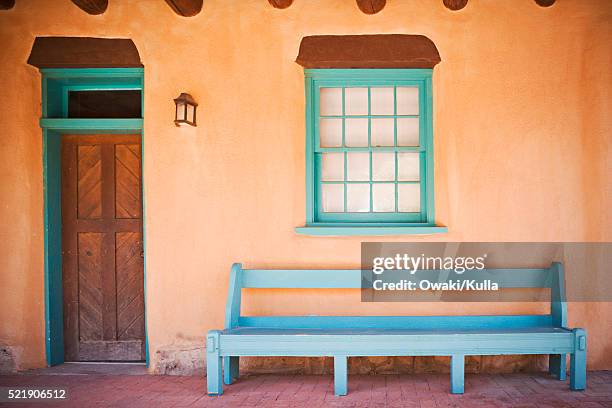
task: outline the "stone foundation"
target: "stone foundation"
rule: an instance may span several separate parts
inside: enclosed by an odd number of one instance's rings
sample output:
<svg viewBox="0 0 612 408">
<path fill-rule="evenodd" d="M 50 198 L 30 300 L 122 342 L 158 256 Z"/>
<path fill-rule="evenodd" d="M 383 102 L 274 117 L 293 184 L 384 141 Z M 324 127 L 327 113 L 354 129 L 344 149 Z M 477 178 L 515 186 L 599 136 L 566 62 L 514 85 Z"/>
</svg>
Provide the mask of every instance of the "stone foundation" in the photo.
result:
<svg viewBox="0 0 612 408">
<path fill-rule="evenodd" d="M 162 375 L 192 375 L 203 376 L 205 373 L 206 361 L 205 363 L 206 356 L 204 346 L 168 346 L 157 350 L 155 357 L 155 364 L 154 373 Z"/>
</svg>

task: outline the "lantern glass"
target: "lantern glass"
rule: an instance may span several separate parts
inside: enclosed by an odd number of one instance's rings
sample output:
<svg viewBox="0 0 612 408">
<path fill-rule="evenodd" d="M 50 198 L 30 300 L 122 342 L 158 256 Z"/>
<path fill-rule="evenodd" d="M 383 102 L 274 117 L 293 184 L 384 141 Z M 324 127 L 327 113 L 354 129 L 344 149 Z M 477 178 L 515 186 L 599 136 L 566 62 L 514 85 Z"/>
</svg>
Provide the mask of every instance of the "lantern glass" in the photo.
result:
<svg viewBox="0 0 612 408">
<path fill-rule="evenodd" d="M 186 114 L 185 103 L 179 102 L 176 106 L 176 120 L 179 121 L 184 121 L 186 118 Z"/>
<path fill-rule="evenodd" d="M 193 105 L 189 104 L 187 104 L 186 107 L 186 113 L 185 115 L 186 121 L 192 124 L 195 124 L 195 108 Z"/>
<path fill-rule="evenodd" d="M 188 124 L 196 127 L 196 110 L 197 104 L 190 94 L 182 93 L 174 100 L 176 106 L 175 121 L 174 121 L 177 126 L 180 126 L 184 124 Z"/>
</svg>

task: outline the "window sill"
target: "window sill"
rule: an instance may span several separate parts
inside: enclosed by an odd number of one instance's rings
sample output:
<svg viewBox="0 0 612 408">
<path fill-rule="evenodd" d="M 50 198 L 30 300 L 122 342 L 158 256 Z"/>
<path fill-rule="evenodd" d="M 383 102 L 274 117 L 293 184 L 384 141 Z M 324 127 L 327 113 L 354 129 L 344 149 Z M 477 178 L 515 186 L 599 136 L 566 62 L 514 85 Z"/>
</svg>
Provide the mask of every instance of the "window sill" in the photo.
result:
<svg viewBox="0 0 612 408">
<path fill-rule="evenodd" d="M 295 229 L 296 233 L 304 235 L 317 236 L 371 236 L 394 235 L 424 235 L 444 233 L 448 233 L 448 228 L 444 226 L 421 226 L 417 225 L 411 226 L 327 226 L 329 225 L 322 226 L 310 225 L 312 226 L 296 227 Z"/>
</svg>

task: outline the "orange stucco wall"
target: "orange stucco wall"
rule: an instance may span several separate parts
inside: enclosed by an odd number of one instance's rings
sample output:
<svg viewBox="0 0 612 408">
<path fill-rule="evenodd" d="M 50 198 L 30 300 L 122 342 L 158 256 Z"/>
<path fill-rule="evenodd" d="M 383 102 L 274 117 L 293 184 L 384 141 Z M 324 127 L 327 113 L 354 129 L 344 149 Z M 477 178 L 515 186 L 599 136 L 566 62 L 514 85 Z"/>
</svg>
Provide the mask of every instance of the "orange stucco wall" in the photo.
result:
<svg viewBox="0 0 612 408">
<path fill-rule="evenodd" d="M 360 12 L 352 0 L 298 0 L 287 10 L 274 9 L 264 0 L 205 0 L 203 12 L 192 18 L 180 18 L 161 0 L 113 0 L 102 16 L 88 16 L 69 1 L 18 0 L 14 10 L 0 12 L 0 342 L 15 348 L 21 368 L 44 366 L 43 227 L 41 130 L 38 125 L 41 93 L 39 72 L 25 63 L 35 37 L 53 35 L 133 38 L 145 66 L 145 155 L 144 159 L 147 247 L 147 318 L 152 367 L 156 367 L 160 351 L 174 347 L 202 347 L 205 331 L 222 326 L 229 267 L 236 260 L 250 267 L 334 267 L 359 265 L 361 240 L 538 241 L 612 241 L 612 178 L 611 113 L 612 3 L 607 0 L 559 0 L 552 8 L 539 8 L 532 0 L 472 0 L 461 12 L 449 12 L 439 0 L 390 0 L 383 11 L 371 17 Z M 307 34 L 412 33 L 426 35 L 436 43 L 443 61 L 434 70 L 434 111 L 437 223 L 449 226 L 449 234 L 425 237 L 351 238 L 299 236 L 293 229 L 304 224 L 304 106 L 303 71 L 294 61 L 301 38 Z M 272 293 L 250 297 L 244 306 L 251 313 L 335 313 L 360 314 L 523 312 L 541 310 L 537 305 L 455 304 L 360 304 L 358 293 L 337 291 L 328 296 L 317 293 L 295 299 L 295 295 Z M 590 332 L 589 368 L 612 368 L 612 303 L 569 304 L 570 325 L 585 327 Z M 173 99 L 182 91 L 190 92 L 199 102 L 198 128 L 176 128 L 173 123 Z"/>
</svg>

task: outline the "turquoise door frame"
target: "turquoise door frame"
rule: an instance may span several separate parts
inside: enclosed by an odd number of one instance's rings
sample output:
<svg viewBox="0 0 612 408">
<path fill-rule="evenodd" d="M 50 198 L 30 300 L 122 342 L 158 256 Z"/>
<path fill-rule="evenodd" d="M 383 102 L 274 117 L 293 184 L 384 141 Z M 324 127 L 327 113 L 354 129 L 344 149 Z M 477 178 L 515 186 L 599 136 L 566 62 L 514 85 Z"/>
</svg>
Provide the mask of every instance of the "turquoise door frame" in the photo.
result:
<svg viewBox="0 0 612 408">
<path fill-rule="evenodd" d="M 42 81 L 42 114 L 40 125 L 43 131 L 43 183 L 44 205 L 44 273 L 46 361 L 48 366 L 64 363 L 63 316 L 61 202 L 61 135 L 66 133 L 75 134 L 141 134 L 142 166 L 144 170 L 144 143 L 143 118 L 127 119 L 72 119 L 67 117 L 67 107 L 68 93 L 71 89 L 86 90 L 106 90 L 123 89 L 140 90 L 144 109 L 144 70 L 140 68 L 99 68 L 94 69 L 41 69 Z M 146 207 L 143 170 L 142 182 L 144 274 L 146 364 L 149 365 L 149 354 L 147 324 L 146 276 L 147 272 L 146 217 Z"/>
</svg>

